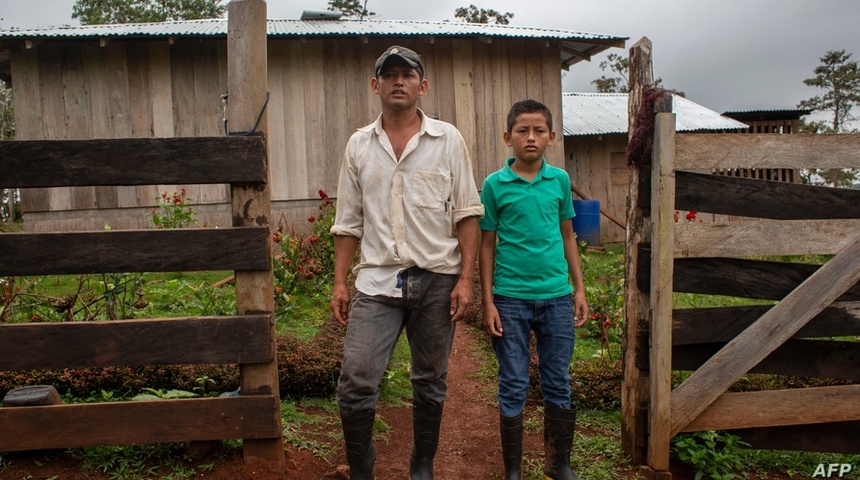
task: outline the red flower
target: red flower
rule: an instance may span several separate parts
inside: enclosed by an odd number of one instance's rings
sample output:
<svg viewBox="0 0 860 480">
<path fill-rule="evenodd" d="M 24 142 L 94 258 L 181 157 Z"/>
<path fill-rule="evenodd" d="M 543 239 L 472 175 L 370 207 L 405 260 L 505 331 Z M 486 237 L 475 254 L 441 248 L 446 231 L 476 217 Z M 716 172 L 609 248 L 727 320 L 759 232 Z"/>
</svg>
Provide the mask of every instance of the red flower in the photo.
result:
<svg viewBox="0 0 860 480">
<path fill-rule="evenodd" d="M 321 199 L 326 199 L 328 196 L 321 188 L 318 192 L 319 195 Z"/>
<path fill-rule="evenodd" d="M 308 218 L 308 221 L 312 223 L 316 221 L 316 218 L 313 216 L 312 216 Z"/>
<path fill-rule="evenodd" d="M 686 215 L 686 217 L 685 217 L 688 221 L 692 221 L 696 219 L 696 217 L 697 213 L 694 211 L 689 211 Z"/>
</svg>

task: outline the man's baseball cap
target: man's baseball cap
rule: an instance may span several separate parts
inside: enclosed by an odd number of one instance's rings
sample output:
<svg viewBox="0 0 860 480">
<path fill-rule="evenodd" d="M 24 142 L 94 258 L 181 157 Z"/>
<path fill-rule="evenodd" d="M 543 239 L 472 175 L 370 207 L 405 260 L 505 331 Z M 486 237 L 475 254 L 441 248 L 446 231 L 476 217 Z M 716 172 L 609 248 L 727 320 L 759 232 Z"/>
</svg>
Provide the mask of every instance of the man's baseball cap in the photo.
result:
<svg viewBox="0 0 860 480">
<path fill-rule="evenodd" d="M 420 56 L 412 50 L 401 46 L 395 45 L 390 47 L 377 59 L 374 70 L 375 76 L 379 76 L 380 72 L 384 65 L 392 56 L 396 56 L 404 60 L 410 66 L 418 70 L 420 76 L 423 78 L 424 74 L 424 68 Z"/>
</svg>

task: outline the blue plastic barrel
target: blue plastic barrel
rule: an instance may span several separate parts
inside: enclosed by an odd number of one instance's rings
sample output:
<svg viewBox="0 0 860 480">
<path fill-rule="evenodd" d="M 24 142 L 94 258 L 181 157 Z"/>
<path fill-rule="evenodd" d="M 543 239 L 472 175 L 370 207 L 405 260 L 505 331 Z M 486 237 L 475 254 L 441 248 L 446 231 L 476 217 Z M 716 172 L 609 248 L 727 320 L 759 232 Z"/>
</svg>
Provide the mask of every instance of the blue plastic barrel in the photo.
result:
<svg viewBox="0 0 860 480">
<path fill-rule="evenodd" d="M 573 200 L 573 206 L 575 213 L 573 220 L 573 228 L 577 235 L 577 241 L 580 242 L 584 241 L 589 245 L 595 246 L 599 245 L 600 233 L 600 204 L 598 200 Z"/>
</svg>

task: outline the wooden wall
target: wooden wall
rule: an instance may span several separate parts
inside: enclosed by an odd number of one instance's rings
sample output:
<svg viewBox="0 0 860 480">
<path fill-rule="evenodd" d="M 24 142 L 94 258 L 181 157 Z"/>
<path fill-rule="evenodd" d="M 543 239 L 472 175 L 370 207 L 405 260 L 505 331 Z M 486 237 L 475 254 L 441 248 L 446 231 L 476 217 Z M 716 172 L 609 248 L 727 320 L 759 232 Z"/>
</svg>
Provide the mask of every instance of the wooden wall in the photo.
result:
<svg viewBox="0 0 860 480">
<path fill-rule="evenodd" d="M 560 47 L 556 42 L 532 39 L 416 38 L 336 38 L 319 39 L 269 38 L 268 88 L 271 96 L 267 109 L 274 218 L 304 219 L 308 210 L 316 207 L 319 189 L 334 194 L 344 145 L 354 130 L 376 119 L 380 103 L 368 86 L 377 55 L 394 43 L 415 49 L 424 58 L 430 89 L 419 105 L 428 115 L 456 124 L 471 148 L 478 185 L 511 154 L 501 139 L 507 111 L 514 101 L 531 97 L 544 102 L 557 114 L 556 135 L 561 138 L 561 98 Z M 13 52 L 12 71 L 18 140 L 194 136 L 223 136 L 221 95 L 226 91 L 226 39 L 178 39 L 114 40 L 101 47 L 95 40 L 51 42 Z M 28 231 L 101 229 L 106 222 L 116 229 L 145 227 L 147 212 L 161 192 L 173 193 L 183 186 L 193 198 L 198 217 L 210 225 L 229 225 L 228 190 L 224 185 L 167 185 L 139 187 L 67 187 L 25 190 L 22 202 Z M 562 141 L 548 151 L 549 162 L 562 167 L 565 152 Z"/>
</svg>

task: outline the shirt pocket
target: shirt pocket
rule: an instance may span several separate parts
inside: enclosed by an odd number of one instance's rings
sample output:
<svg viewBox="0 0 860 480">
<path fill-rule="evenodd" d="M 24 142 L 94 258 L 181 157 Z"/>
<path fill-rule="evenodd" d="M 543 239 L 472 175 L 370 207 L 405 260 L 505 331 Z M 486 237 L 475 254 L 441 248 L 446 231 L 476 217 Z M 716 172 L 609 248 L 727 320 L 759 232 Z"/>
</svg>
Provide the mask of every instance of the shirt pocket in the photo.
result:
<svg viewBox="0 0 860 480">
<path fill-rule="evenodd" d="M 450 193 L 450 182 L 448 176 L 439 172 L 417 171 L 412 175 L 411 187 L 408 193 L 410 200 L 414 207 L 424 209 L 437 210 L 441 211 L 448 210 L 448 206 Z"/>
</svg>

